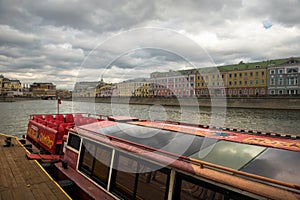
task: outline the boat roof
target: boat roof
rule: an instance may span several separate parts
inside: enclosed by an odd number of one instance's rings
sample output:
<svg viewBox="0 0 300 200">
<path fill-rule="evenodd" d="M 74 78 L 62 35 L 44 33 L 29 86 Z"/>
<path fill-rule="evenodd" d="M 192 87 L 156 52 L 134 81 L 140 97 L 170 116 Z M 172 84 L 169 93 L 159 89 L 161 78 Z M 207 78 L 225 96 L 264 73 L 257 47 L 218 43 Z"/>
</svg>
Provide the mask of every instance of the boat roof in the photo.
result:
<svg viewBox="0 0 300 200">
<path fill-rule="evenodd" d="M 134 120 L 129 122 L 107 121 L 102 121 L 81 126 L 76 127 L 78 133 L 85 137 L 96 139 L 105 136 L 116 138 L 154 150 L 156 149 L 164 152 L 168 152 L 173 155 L 179 155 L 194 160 L 203 161 L 235 170 L 249 173 L 293 184 L 300 188 L 300 179 L 298 173 L 298 168 L 300 165 L 300 139 L 290 139 L 282 137 L 275 137 L 234 132 L 230 131 L 208 129 L 194 126 L 170 124 L 169 123 L 148 121 L 138 121 Z"/>
</svg>

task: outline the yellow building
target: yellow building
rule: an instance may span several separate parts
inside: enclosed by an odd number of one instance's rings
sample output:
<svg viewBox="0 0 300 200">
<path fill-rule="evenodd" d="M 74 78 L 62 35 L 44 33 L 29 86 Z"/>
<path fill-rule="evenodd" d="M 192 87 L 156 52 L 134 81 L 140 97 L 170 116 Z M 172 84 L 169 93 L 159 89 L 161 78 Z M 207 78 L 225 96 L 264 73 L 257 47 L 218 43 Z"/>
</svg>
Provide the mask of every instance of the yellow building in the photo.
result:
<svg viewBox="0 0 300 200">
<path fill-rule="evenodd" d="M 196 85 L 195 87 L 197 96 L 201 97 L 202 96 L 228 96 L 232 97 L 247 96 L 263 96 L 267 95 L 267 68 L 268 62 L 250 63 L 246 63 L 241 62 L 241 63 L 234 65 L 230 65 L 214 67 L 204 68 L 198 70 L 196 77 Z"/>
<path fill-rule="evenodd" d="M 136 96 L 139 97 L 153 97 L 153 93 L 152 86 L 151 88 L 152 83 L 146 82 L 144 83 L 139 87 L 136 89 Z"/>
<path fill-rule="evenodd" d="M 6 78 L 2 75 L 0 75 L 0 83 L 1 95 L 8 96 L 22 96 L 22 85 L 20 81 L 18 80 L 11 80 L 7 78 Z"/>
<path fill-rule="evenodd" d="M 266 66 L 263 66 L 259 63 L 251 63 L 249 64 L 240 64 L 235 66 L 227 67 L 227 96 L 263 96 L 267 95 L 267 70 Z"/>
<path fill-rule="evenodd" d="M 30 91 L 34 97 L 56 97 L 56 86 L 52 83 L 34 83 L 30 85 Z"/>
<path fill-rule="evenodd" d="M 137 96 L 141 97 L 143 95 L 147 95 L 151 92 L 148 92 L 150 88 L 149 81 L 148 81 L 145 79 L 137 79 L 133 80 L 130 80 L 126 81 L 116 84 L 116 90 L 115 95 L 121 97 L 126 97 Z"/>
<path fill-rule="evenodd" d="M 226 94 L 226 89 L 225 91 L 227 80 L 227 73 L 223 69 L 215 67 L 212 67 L 208 68 L 202 68 L 197 70 L 196 74 L 195 87 L 196 94 L 198 97 L 205 96 L 203 97 L 210 96 L 225 96 Z"/>
<path fill-rule="evenodd" d="M 113 92 L 113 85 L 111 84 L 107 84 L 107 83 L 103 85 L 98 85 L 96 88 L 96 97 L 111 97 Z"/>
</svg>

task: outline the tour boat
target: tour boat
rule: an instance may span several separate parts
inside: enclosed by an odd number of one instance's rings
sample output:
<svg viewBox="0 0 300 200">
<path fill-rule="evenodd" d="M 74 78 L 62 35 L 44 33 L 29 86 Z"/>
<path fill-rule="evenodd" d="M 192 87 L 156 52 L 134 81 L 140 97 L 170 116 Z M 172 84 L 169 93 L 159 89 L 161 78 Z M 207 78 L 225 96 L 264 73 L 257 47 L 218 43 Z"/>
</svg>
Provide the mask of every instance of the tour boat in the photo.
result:
<svg viewBox="0 0 300 200">
<path fill-rule="evenodd" d="M 35 114 L 30 116 L 26 138 L 22 139 L 24 144 L 30 153 L 26 154 L 29 159 L 37 159 L 58 184 L 74 199 L 162 199 L 166 200 L 177 199 L 287 199 L 300 199 L 300 140 L 300 136 L 216 127 L 169 121 L 153 121 L 123 116 L 108 116 L 77 113 L 78 114 Z"/>
</svg>

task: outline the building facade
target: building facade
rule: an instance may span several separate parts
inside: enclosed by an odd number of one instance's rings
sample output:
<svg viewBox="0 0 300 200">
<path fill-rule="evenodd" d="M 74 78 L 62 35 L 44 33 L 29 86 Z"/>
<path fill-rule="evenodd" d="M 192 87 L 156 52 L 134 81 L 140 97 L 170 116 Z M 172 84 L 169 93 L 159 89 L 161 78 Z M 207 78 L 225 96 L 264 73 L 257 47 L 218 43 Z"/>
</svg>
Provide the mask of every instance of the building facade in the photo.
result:
<svg viewBox="0 0 300 200">
<path fill-rule="evenodd" d="M 277 65 L 271 66 L 268 67 L 268 94 L 271 95 L 300 95 L 300 80 L 299 82 L 300 74 L 300 60 L 293 58 L 288 59 L 288 60 Z"/>
<path fill-rule="evenodd" d="M 150 83 L 148 79 L 136 79 L 132 80 L 124 81 L 120 83 L 118 83 L 116 84 L 114 90 L 114 95 L 120 97 L 133 97 L 131 96 L 138 97 L 149 97 L 151 93 L 150 88 Z"/>
<path fill-rule="evenodd" d="M 15 79 L 10 79 L 6 78 L 2 75 L 0 75 L 0 94 L 3 96 L 22 96 L 23 94 L 22 89 L 22 85 L 20 81 Z"/>
<path fill-rule="evenodd" d="M 44 97 L 55 98 L 56 96 L 56 85 L 55 85 L 52 83 L 46 83 L 36 82 L 32 84 L 31 83 L 29 90 L 32 94 L 33 97 Z"/>
<path fill-rule="evenodd" d="M 155 72 L 150 74 L 150 80 L 152 84 L 152 88 L 153 94 L 156 97 L 170 97 L 174 96 L 179 97 L 190 97 L 195 96 L 195 83 L 196 71 L 198 70 L 192 69 L 190 70 L 171 71 L 167 72 Z"/>
<path fill-rule="evenodd" d="M 210 67 L 212 68 L 202 68 L 197 70 L 195 84 L 195 88 L 196 96 L 198 97 L 219 96 L 224 96 L 226 95 L 226 91 L 225 89 L 227 81 L 227 73 L 224 71 L 215 67 Z"/>
<path fill-rule="evenodd" d="M 258 65 L 254 67 L 238 67 L 232 70 L 227 72 L 227 93 L 226 91 L 227 96 L 234 97 L 239 97 L 260 96 L 266 96 L 267 94 L 267 74 L 266 67 L 263 67 L 259 65 Z"/>
<path fill-rule="evenodd" d="M 98 85 L 96 88 L 96 97 L 111 97 L 113 93 L 113 84 L 105 84 L 103 85 Z"/>
<path fill-rule="evenodd" d="M 82 82 L 76 82 L 75 86 L 74 87 L 73 93 L 73 97 L 96 97 L 97 90 L 96 88 L 101 86 L 105 84 L 102 80 L 100 81 Z"/>
</svg>

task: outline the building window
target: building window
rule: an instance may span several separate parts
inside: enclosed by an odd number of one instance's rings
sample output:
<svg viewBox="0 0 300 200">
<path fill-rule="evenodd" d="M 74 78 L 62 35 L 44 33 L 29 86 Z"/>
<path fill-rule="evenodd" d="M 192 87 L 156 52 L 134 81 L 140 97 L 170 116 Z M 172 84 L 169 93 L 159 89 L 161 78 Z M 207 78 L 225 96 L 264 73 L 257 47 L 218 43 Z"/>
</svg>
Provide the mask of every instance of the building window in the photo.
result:
<svg viewBox="0 0 300 200">
<path fill-rule="evenodd" d="M 279 90 L 278 94 L 282 95 L 283 93 L 283 91 L 281 90 Z"/>
<path fill-rule="evenodd" d="M 242 85 L 242 81 L 239 81 L 239 85 Z"/>
<path fill-rule="evenodd" d="M 247 89 L 244 89 L 244 95 L 247 95 L 248 93 Z"/>
<path fill-rule="evenodd" d="M 272 78 L 270 80 L 270 85 L 275 85 L 275 80 L 276 79 Z"/>
<path fill-rule="evenodd" d="M 278 69 L 278 74 L 283 74 L 283 69 Z"/>
<path fill-rule="evenodd" d="M 257 85 L 259 82 L 259 80 L 257 78 L 255 82 Z"/>
<path fill-rule="evenodd" d="M 261 75 L 264 76 L 264 71 L 263 72 L 262 70 Z"/>
<path fill-rule="evenodd" d="M 257 87 L 255 90 L 255 94 L 256 96 L 259 95 L 259 91 Z"/>
<path fill-rule="evenodd" d="M 247 84 L 247 80 L 245 80 L 244 83 L 245 87 Z"/>
<path fill-rule="evenodd" d="M 256 72 L 256 76 L 258 76 L 258 72 Z"/>
<path fill-rule="evenodd" d="M 245 78 L 247 76 L 247 72 L 245 72 L 244 74 Z"/>
<path fill-rule="evenodd" d="M 235 88 L 233 91 L 234 96 L 235 95 L 237 94 L 237 90 Z"/>
<path fill-rule="evenodd" d="M 253 72 L 250 72 L 250 76 L 252 77 L 253 76 Z"/>
<path fill-rule="evenodd" d="M 229 83 L 230 87 L 232 84 L 232 82 L 230 80 Z"/>
<path fill-rule="evenodd" d="M 297 85 L 298 83 L 297 77 L 288 77 L 288 85 Z"/>
<path fill-rule="evenodd" d="M 284 79 L 283 78 L 279 78 L 278 83 L 278 84 L 282 86 L 283 84 L 284 86 Z"/>
<path fill-rule="evenodd" d="M 297 95 L 297 90 L 287 90 L 287 93 L 290 95 Z"/>
<path fill-rule="evenodd" d="M 261 90 L 261 94 L 264 95 L 265 93 L 265 89 L 263 87 Z"/>
<path fill-rule="evenodd" d="M 298 68 L 288 68 L 287 71 L 287 73 L 297 73 L 298 72 Z"/>
<path fill-rule="evenodd" d="M 271 90 L 270 93 L 271 95 L 275 95 L 275 91 L 273 90 Z"/>
<path fill-rule="evenodd" d="M 239 76 L 242 77 L 242 73 L 239 73 Z"/>
<path fill-rule="evenodd" d="M 229 94 L 231 97 L 232 93 L 232 90 L 230 88 L 229 90 Z"/>
<path fill-rule="evenodd" d="M 235 74 L 234 72 L 234 78 L 238 77 L 237 76 L 236 72 Z"/>
<path fill-rule="evenodd" d="M 263 78 L 261 81 L 261 84 L 264 84 L 265 83 Z"/>
<path fill-rule="evenodd" d="M 275 74 L 275 70 L 270 70 L 270 74 Z"/>
<path fill-rule="evenodd" d="M 254 84 L 253 83 L 252 79 L 251 81 L 250 79 L 250 85 Z"/>
<path fill-rule="evenodd" d="M 253 95 L 253 89 L 250 89 L 249 92 L 250 95 Z"/>
<path fill-rule="evenodd" d="M 235 87 L 237 84 L 237 82 L 235 80 L 234 83 Z"/>
<path fill-rule="evenodd" d="M 229 74 L 229 77 L 232 78 L 232 74 Z"/>
</svg>

